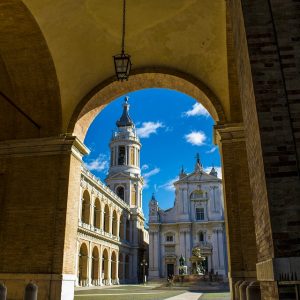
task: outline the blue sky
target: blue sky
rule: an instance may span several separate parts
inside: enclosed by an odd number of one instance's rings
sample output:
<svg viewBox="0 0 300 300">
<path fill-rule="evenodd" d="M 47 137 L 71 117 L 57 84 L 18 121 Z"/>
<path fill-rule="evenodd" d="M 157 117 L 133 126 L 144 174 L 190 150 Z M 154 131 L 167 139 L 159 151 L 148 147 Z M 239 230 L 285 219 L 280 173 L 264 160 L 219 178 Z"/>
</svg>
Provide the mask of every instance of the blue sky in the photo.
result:
<svg viewBox="0 0 300 300">
<path fill-rule="evenodd" d="M 198 152 L 204 168 L 210 169 L 214 164 L 221 178 L 219 149 L 214 145 L 212 136 L 214 121 L 203 106 L 190 97 L 174 90 L 160 89 L 153 88 L 136 91 L 128 94 L 130 106 L 129 113 L 136 126 L 142 144 L 141 153 L 141 160 L 142 174 L 146 183 L 143 192 L 143 209 L 146 219 L 148 219 L 148 204 L 152 194 L 154 192 L 161 208 L 165 209 L 173 206 L 175 195 L 172 183 L 177 177 L 183 164 L 186 173 L 192 172 L 195 164 L 195 157 Z M 125 95 L 112 102 L 95 118 L 88 131 L 84 142 L 92 152 L 83 159 L 89 169 L 104 182 L 109 166 L 109 143 L 112 133 L 116 128 L 115 124 L 121 115 Z"/>
</svg>

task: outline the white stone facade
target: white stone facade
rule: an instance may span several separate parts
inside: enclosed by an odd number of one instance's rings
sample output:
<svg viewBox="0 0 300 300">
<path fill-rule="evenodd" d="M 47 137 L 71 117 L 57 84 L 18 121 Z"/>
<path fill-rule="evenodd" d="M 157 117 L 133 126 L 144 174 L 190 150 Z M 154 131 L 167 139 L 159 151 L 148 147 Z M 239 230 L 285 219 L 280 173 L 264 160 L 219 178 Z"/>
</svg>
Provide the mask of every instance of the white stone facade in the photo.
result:
<svg viewBox="0 0 300 300">
<path fill-rule="evenodd" d="M 216 274 L 226 276 L 227 272 L 226 241 L 225 237 L 224 216 L 224 207 L 222 185 L 222 181 L 218 178 L 214 167 L 209 174 L 205 173 L 198 157 L 194 172 L 190 174 L 185 174 L 182 170 L 178 180 L 174 183 L 175 189 L 175 202 L 172 208 L 165 210 L 160 209 L 157 201 L 153 195 L 149 205 L 149 278 L 157 278 L 166 277 L 169 275 L 178 275 L 179 258 L 182 254 L 186 260 L 186 264 L 188 268 L 188 273 L 192 273 L 192 264 L 189 260 L 192 255 L 192 249 L 195 247 L 200 247 L 202 256 L 206 256 L 205 266 L 207 273 L 212 271 Z"/>
<path fill-rule="evenodd" d="M 148 232 L 144 227 L 144 218 L 142 210 L 142 193 L 143 181 L 140 168 L 140 151 L 141 145 L 135 131 L 135 127 L 128 114 L 129 105 L 126 98 L 123 108 L 123 113 L 117 124 L 118 129 L 113 135 L 110 143 L 111 157 L 110 168 L 106 180 L 107 186 L 98 179 L 84 167 L 82 167 L 81 178 L 81 187 L 79 211 L 77 253 L 78 257 L 76 266 L 78 286 L 105 285 L 124 283 L 136 283 L 142 281 L 143 273 L 139 262 L 148 257 L 148 251 L 149 237 Z"/>
</svg>

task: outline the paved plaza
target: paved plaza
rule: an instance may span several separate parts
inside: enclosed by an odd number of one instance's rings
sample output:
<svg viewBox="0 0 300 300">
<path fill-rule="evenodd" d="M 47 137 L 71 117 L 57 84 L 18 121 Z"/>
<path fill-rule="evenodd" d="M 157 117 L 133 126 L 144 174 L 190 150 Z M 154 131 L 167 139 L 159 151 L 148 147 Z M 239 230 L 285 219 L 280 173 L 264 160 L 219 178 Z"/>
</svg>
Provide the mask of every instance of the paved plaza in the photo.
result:
<svg viewBox="0 0 300 300">
<path fill-rule="evenodd" d="M 230 296 L 229 292 L 210 292 L 194 291 L 189 291 L 182 289 L 173 288 L 167 289 L 162 289 L 156 285 L 122 285 L 120 286 L 107 287 L 95 288 L 90 288 L 82 289 L 75 291 L 75 300 L 164 300 L 162 299 L 175 300 L 229 300 Z"/>
</svg>

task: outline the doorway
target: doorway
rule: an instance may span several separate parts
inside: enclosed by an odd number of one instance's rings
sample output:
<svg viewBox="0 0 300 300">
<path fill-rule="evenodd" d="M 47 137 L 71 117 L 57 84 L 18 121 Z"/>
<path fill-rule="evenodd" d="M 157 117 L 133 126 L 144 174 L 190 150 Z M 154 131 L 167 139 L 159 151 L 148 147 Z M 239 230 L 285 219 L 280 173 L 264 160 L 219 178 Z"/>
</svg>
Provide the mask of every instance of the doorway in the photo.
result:
<svg viewBox="0 0 300 300">
<path fill-rule="evenodd" d="M 174 275 L 174 264 L 167 264 L 167 276 L 168 278 Z"/>
</svg>

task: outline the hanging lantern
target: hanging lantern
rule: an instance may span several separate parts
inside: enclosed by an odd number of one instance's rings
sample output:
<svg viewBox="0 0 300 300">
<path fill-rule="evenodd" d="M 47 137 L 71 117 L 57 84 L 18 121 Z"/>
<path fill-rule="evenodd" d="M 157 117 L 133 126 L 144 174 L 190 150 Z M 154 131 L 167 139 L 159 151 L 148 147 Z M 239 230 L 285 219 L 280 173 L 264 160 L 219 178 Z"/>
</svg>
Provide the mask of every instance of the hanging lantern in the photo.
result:
<svg viewBox="0 0 300 300">
<path fill-rule="evenodd" d="M 115 70 L 117 78 L 119 81 L 128 80 L 131 68 L 132 63 L 131 65 L 130 55 L 126 54 L 123 51 L 122 53 L 114 56 L 113 55 L 114 59 Z"/>
<path fill-rule="evenodd" d="M 118 54 L 113 56 L 114 60 L 115 70 L 116 76 L 119 81 L 128 80 L 128 79 L 130 72 L 132 63 L 131 62 L 130 55 L 125 53 L 125 26 L 126 6 L 126 0 L 123 0 L 123 22 L 122 41 L 122 45 L 121 54 Z"/>
</svg>

